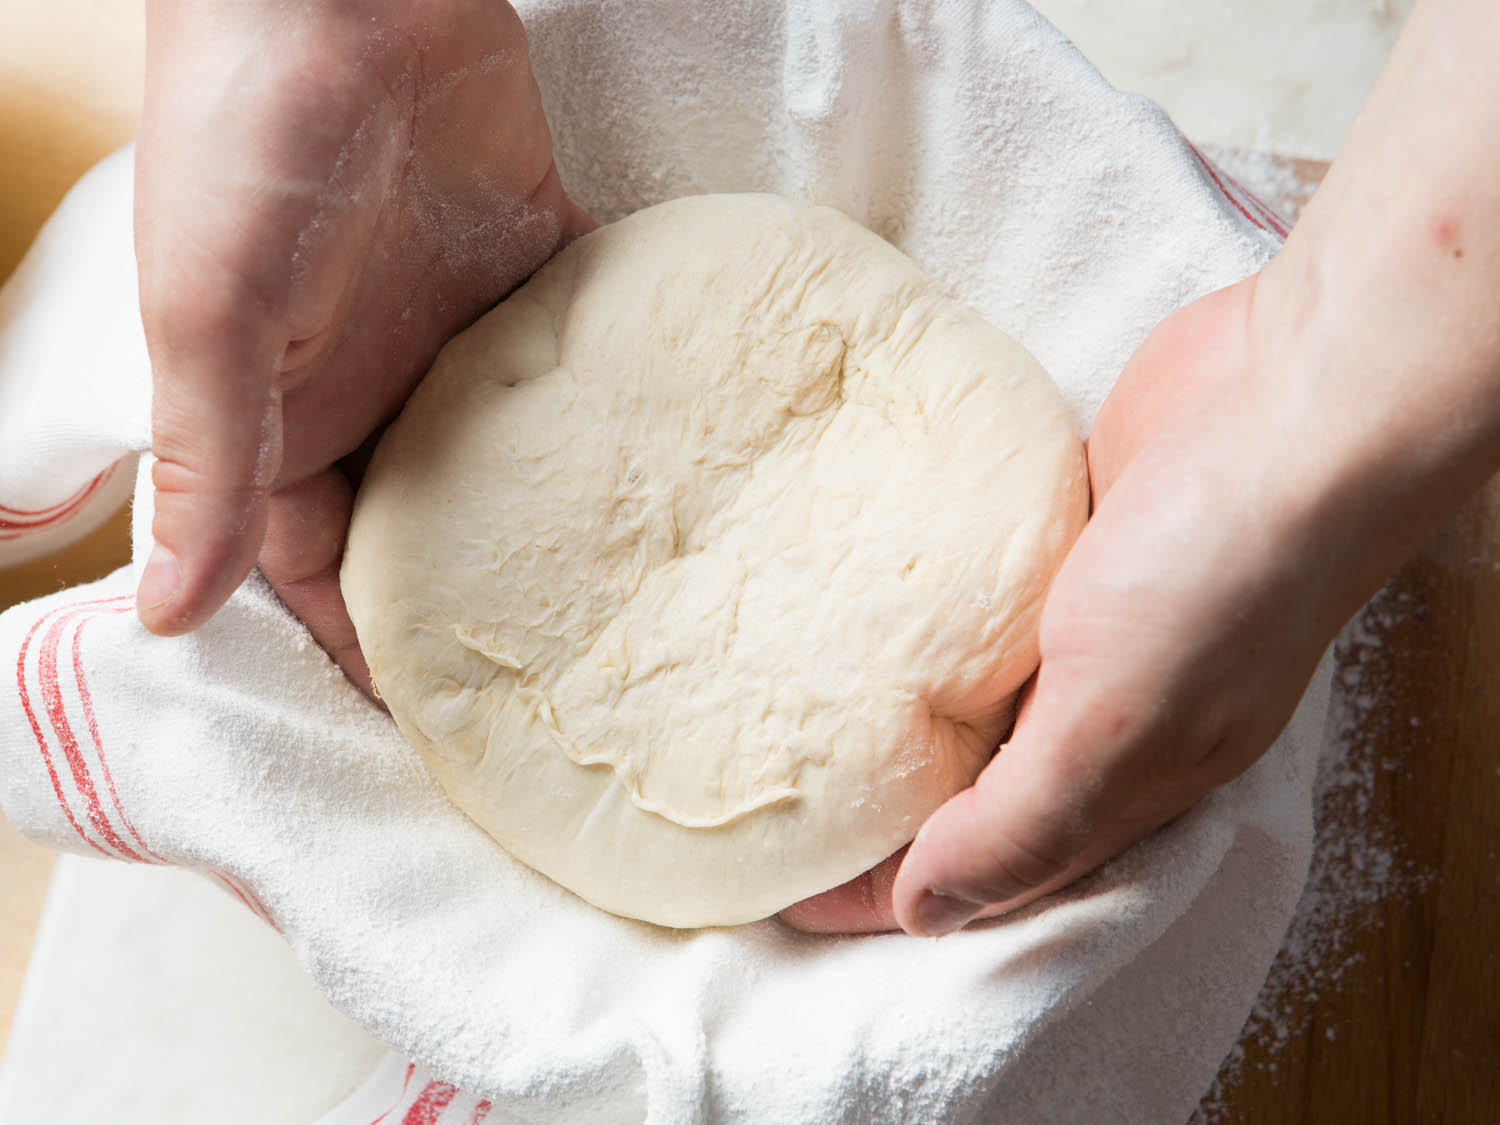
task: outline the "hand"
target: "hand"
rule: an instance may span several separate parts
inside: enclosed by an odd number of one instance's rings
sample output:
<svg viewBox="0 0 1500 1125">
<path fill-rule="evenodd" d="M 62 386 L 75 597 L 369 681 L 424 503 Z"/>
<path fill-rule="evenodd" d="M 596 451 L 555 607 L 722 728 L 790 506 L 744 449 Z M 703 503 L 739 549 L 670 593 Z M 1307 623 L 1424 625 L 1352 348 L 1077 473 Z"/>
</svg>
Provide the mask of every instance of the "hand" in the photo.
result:
<svg viewBox="0 0 1500 1125">
<path fill-rule="evenodd" d="M 1134 356 L 1098 418 L 1088 448 L 1096 512 L 1054 582 L 1041 618 L 1041 668 L 1025 695 L 1011 739 L 971 788 L 955 796 L 928 820 L 906 854 L 856 881 L 790 909 L 783 917 L 800 927 L 843 931 L 902 927 L 913 933 L 942 934 L 977 916 L 1015 908 L 1070 882 L 1181 813 L 1208 789 L 1233 778 L 1256 760 L 1284 725 L 1350 600 L 1323 597 L 1333 577 L 1289 497 L 1267 438 L 1266 396 L 1258 392 L 1247 335 L 1254 279 L 1205 298 L 1165 321 Z"/>
<path fill-rule="evenodd" d="M 356 679 L 368 683 L 337 587 L 337 568 L 351 501 L 350 486 L 336 465 L 393 416 L 443 343 L 593 223 L 569 201 L 560 184 L 519 18 L 506 4 L 482 0 L 295 2 L 286 0 L 153 1 L 148 8 L 147 100 L 137 156 L 136 235 L 143 316 L 154 374 L 153 433 L 156 544 L 137 597 L 143 622 L 160 634 L 186 633 L 210 617 L 258 560 L 278 592 Z"/>
</svg>

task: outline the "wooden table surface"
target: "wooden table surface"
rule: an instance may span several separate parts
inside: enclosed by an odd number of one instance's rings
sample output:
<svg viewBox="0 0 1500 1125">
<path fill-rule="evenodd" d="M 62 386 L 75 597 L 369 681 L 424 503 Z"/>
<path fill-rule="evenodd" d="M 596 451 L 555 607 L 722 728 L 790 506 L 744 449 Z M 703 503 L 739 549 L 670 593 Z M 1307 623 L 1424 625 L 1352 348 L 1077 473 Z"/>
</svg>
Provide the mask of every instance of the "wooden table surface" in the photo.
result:
<svg viewBox="0 0 1500 1125">
<path fill-rule="evenodd" d="M 1284 949 L 1277 970 L 1294 989 L 1273 998 L 1271 1018 L 1240 1043 L 1244 1054 L 1226 1066 L 1216 1093 L 1198 1116 L 1205 1122 L 1294 1123 L 1449 1122 L 1467 1125 L 1500 1120 L 1500 706 L 1500 483 L 1492 481 L 1435 540 L 1397 574 L 1362 620 L 1362 637 L 1342 650 L 1343 703 L 1354 713 L 1345 742 L 1357 776 L 1334 813 L 1338 831 L 1322 833 L 1332 875 L 1320 888 L 1340 918 L 1323 917 L 1312 924 L 1314 948 Z M 1372 897 L 1362 886 L 1386 890 Z"/>
<path fill-rule="evenodd" d="M 1335 828 L 1323 830 L 1319 908 L 1283 955 L 1265 998 L 1264 1018 L 1248 1032 L 1198 1116 L 1201 1121 L 1321 1125 L 1442 1121 L 1469 1125 L 1500 1117 L 1500 745 L 1500 482 L 1494 482 L 1397 575 L 1342 655 L 1340 678 L 1352 717 L 1344 740 L 1352 783 L 1331 787 Z M 140 0 L 5 0 L 5 32 L 0 43 L 0 277 L 9 271 L 41 221 L 84 168 L 133 134 L 140 104 Z M 9 1023 L 52 860 L 0 823 L 0 1043 Z M 59 558 L 0 572 L 0 606 L 105 573 L 126 558 L 127 526 L 124 513 Z"/>
</svg>

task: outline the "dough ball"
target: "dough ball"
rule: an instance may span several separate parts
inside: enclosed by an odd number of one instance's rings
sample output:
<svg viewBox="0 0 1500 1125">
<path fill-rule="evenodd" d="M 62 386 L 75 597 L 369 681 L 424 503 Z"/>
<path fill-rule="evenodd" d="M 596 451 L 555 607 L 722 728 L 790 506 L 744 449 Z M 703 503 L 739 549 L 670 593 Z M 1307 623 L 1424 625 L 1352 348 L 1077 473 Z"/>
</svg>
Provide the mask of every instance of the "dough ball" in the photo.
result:
<svg viewBox="0 0 1500 1125">
<path fill-rule="evenodd" d="M 1015 342 L 936 289 L 896 249 L 835 211 L 759 194 L 690 197 L 647 209 L 574 242 L 517 292 L 448 345 L 380 444 L 359 492 L 341 582 L 373 677 L 394 718 L 453 800 L 513 855 L 605 910 L 673 927 L 750 922 L 855 876 L 909 841 L 928 813 L 975 778 L 1010 723 L 1014 695 L 1036 666 L 1038 614 L 1050 580 L 1087 517 L 1087 484 L 1081 442 L 1068 410 L 1039 364 Z"/>
</svg>

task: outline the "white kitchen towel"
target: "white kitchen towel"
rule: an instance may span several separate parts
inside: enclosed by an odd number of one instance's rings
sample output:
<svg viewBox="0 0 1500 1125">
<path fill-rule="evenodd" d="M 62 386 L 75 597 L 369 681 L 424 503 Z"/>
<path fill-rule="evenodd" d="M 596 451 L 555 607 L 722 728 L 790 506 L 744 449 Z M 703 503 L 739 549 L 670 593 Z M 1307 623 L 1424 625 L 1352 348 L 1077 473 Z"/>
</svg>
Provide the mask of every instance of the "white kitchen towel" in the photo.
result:
<svg viewBox="0 0 1500 1125">
<path fill-rule="evenodd" d="M 369 1121 L 361 1106 L 453 1085 L 488 1121 L 1168 1121 L 1186 1118 L 1234 1040 L 1289 920 L 1306 870 L 1311 834 L 1310 790 L 1330 685 L 1326 660 L 1288 728 L 1261 762 L 1124 857 L 1048 902 L 943 939 L 811 937 L 769 921 L 737 928 L 674 933 L 604 915 L 510 859 L 447 802 L 385 715 L 355 691 L 257 577 L 206 627 L 187 639 L 152 638 L 133 619 L 130 572 L 0 614 L 0 656 L 16 669 L 17 692 L 0 697 L 0 804 L 23 832 L 59 848 L 205 869 L 282 933 L 325 995 L 399 1054 L 336 1120 Z M 1028 345 L 1050 369 L 1086 429 L 1121 365 L 1152 325 L 1174 307 L 1260 267 L 1279 244 L 1280 224 L 1201 159 L 1151 104 L 1113 92 L 1060 35 L 1018 0 L 732 2 L 539 0 L 521 5 L 566 184 L 603 221 L 689 191 L 770 190 L 837 206 L 890 239 L 942 284 Z M 24 274 L 62 279 L 7 296 L 0 328 L 0 392 L 13 409 L 0 503 L 55 504 L 104 470 L 81 453 L 50 471 L 55 495 L 10 474 L 61 449 L 142 450 L 149 403 L 128 247 L 129 158 L 102 165 L 63 206 Z M 136 559 L 149 547 L 149 488 L 137 487 Z M 103 420 L 90 408 L 104 387 L 136 389 Z M 33 340 L 15 364 L 10 339 Z"/>
<path fill-rule="evenodd" d="M 119 178 L 129 175 L 129 153 L 117 153 L 76 186 L 63 218 L 46 223 L 27 255 L 0 289 L 0 568 L 48 555 L 94 529 L 126 500 L 134 482 L 132 450 L 144 448 L 149 439 L 149 369 L 137 307 L 122 295 L 135 292 L 130 191 L 119 191 Z"/>
</svg>

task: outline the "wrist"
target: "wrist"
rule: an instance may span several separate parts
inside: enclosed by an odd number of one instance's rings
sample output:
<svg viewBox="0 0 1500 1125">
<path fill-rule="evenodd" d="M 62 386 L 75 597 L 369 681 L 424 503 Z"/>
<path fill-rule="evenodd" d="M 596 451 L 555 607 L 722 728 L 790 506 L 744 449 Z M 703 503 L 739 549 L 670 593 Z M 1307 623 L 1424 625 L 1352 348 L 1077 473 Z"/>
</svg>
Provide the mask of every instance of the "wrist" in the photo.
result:
<svg viewBox="0 0 1500 1125">
<path fill-rule="evenodd" d="M 1267 487 L 1279 492 L 1285 542 L 1307 572 L 1308 609 L 1331 631 L 1343 622 L 1500 467 L 1500 306 L 1468 276 L 1445 274 L 1420 258 L 1420 239 L 1392 239 L 1383 245 L 1341 243 L 1337 230 L 1313 226 L 1296 231 L 1282 254 L 1252 280 L 1246 328 L 1259 426 L 1268 439 Z"/>
</svg>

